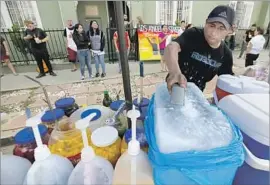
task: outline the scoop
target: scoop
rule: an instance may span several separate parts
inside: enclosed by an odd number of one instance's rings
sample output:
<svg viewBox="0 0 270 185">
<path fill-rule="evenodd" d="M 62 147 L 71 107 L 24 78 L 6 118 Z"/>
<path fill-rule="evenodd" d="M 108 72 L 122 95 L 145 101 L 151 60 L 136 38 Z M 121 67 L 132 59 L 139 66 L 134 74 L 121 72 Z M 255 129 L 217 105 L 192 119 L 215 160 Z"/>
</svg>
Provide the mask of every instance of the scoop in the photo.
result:
<svg viewBox="0 0 270 185">
<path fill-rule="evenodd" d="M 181 105 L 179 106 L 184 106 L 185 104 L 185 88 L 181 87 L 177 84 L 174 84 L 172 87 L 171 99 L 171 103 L 174 104 Z"/>
<path fill-rule="evenodd" d="M 105 121 L 106 125 L 110 126 L 114 126 L 116 124 L 116 120 L 121 112 L 123 112 L 123 110 L 124 110 L 126 106 L 125 107 L 126 103 L 124 102 L 123 102 L 115 113 L 112 118 L 109 118 Z"/>
</svg>

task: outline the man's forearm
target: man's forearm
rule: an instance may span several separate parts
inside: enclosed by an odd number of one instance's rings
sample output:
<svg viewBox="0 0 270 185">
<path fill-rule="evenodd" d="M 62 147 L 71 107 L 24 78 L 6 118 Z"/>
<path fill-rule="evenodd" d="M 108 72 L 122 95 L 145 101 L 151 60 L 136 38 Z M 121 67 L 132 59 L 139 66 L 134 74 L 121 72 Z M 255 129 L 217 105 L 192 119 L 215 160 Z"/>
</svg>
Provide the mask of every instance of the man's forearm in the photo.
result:
<svg viewBox="0 0 270 185">
<path fill-rule="evenodd" d="M 49 39 L 47 35 L 45 38 L 40 41 L 44 42 L 47 42 Z"/>
<path fill-rule="evenodd" d="M 169 71 L 169 73 L 181 73 L 181 71 L 178 62 L 178 54 L 181 50 L 179 44 L 175 42 L 171 42 L 165 49 L 164 54 L 164 59 L 166 63 L 167 67 Z"/>
</svg>

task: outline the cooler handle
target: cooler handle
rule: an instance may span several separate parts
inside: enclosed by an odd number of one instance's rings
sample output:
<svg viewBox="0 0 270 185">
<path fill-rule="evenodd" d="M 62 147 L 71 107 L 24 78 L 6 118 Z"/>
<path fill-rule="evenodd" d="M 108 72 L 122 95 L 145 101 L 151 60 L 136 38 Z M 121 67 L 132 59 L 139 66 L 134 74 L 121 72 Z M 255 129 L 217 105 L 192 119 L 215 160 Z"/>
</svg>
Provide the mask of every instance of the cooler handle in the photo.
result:
<svg viewBox="0 0 270 185">
<path fill-rule="evenodd" d="M 269 168 L 269 160 L 261 159 L 252 154 L 250 150 L 248 149 L 244 143 L 243 144 L 243 145 L 245 153 L 245 162 L 250 166 L 255 169 L 264 171 L 268 171 L 268 172 L 270 171 Z"/>
</svg>

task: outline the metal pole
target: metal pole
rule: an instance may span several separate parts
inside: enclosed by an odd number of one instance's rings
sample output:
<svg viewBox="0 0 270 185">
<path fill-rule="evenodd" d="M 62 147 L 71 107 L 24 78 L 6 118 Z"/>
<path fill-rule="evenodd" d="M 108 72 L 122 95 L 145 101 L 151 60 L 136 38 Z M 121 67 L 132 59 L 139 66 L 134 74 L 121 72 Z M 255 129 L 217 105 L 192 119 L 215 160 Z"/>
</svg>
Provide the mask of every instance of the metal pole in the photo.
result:
<svg viewBox="0 0 270 185">
<path fill-rule="evenodd" d="M 117 30 L 119 42 L 119 47 L 120 61 L 122 72 L 123 83 L 124 89 L 125 98 L 128 111 L 132 109 L 132 98 L 130 82 L 130 73 L 129 69 L 127 53 L 126 46 L 125 35 L 125 31 L 123 15 L 123 6 L 122 1 L 116 1 L 114 2 L 117 21 L 116 22 L 117 26 Z M 131 128 L 131 121 L 128 117 L 128 128 Z"/>
</svg>

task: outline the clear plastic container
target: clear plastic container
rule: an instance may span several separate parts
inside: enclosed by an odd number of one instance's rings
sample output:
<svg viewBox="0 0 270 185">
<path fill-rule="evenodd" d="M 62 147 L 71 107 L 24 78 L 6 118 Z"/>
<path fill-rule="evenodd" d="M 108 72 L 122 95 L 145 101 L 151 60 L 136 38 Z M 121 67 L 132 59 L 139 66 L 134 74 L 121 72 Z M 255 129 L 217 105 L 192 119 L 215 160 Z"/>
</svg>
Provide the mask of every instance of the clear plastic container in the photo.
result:
<svg viewBox="0 0 270 185">
<path fill-rule="evenodd" d="M 113 168 L 110 162 L 101 157 L 95 155 L 93 148 L 88 145 L 88 140 L 86 132 L 86 129 L 89 123 L 89 122 L 93 117 L 93 115 L 85 118 L 76 122 L 76 128 L 81 130 L 84 146 L 83 150 L 81 152 L 81 160 L 77 165 L 70 176 L 68 181 L 68 185 L 110 185 L 112 184 L 113 174 Z"/>
<path fill-rule="evenodd" d="M 114 185 L 125 184 L 133 184 L 150 185 L 154 184 L 152 176 L 152 169 L 149 162 L 147 154 L 140 149 L 140 145 L 139 141 L 136 140 L 137 136 L 136 135 L 136 120 L 140 115 L 140 111 L 136 110 L 134 105 L 132 110 L 128 112 L 128 116 L 132 121 L 132 139 L 128 144 L 128 151 L 125 152 L 119 159 L 115 167 L 113 182 Z"/>
<path fill-rule="evenodd" d="M 37 146 L 32 128 L 31 127 L 27 127 L 22 130 L 18 132 L 15 136 L 14 141 L 15 139 L 15 146 L 13 150 L 13 154 L 27 159 L 32 163 L 35 161 L 34 154 L 34 150 Z M 47 127 L 44 125 L 39 125 L 38 127 L 41 137 L 43 143 L 47 145 L 49 140 L 49 135 L 47 131 Z"/>
<path fill-rule="evenodd" d="M 19 185 L 23 184 L 25 177 L 27 173 L 31 166 L 31 164 L 28 160 L 21 157 L 16 156 L 12 155 L 2 155 L 2 152 L 1 154 L 1 179 L 0 184 L 3 185 Z"/>
<path fill-rule="evenodd" d="M 50 184 L 59 185 L 67 184 L 68 180 L 69 177 L 73 169 L 74 169 L 72 163 L 67 159 L 58 155 L 51 154 L 50 150 L 48 149 L 47 145 L 43 145 L 40 136 L 37 125 L 41 122 L 40 117 L 33 117 L 29 119 L 28 119 L 26 123 L 27 126 L 32 126 L 37 145 L 37 147 L 35 150 L 35 158 L 36 160 L 31 167 L 28 172 L 26 176 L 23 184 L 28 185 L 36 185 L 34 184 L 46 185 Z"/>
<path fill-rule="evenodd" d="M 98 128 L 105 126 L 105 120 L 109 118 L 114 114 L 113 111 L 106 107 L 99 105 L 93 105 L 83 108 L 81 108 L 76 111 L 70 116 L 70 120 L 74 123 L 75 123 L 79 120 L 84 118 L 92 114 L 96 114 L 95 115 L 89 123 L 89 127 L 92 132 Z"/>
<path fill-rule="evenodd" d="M 48 133 L 51 134 L 51 132 L 52 132 L 54 128 L 56 123 L 59 122 L 64 121 L 68 118 L 65 115 L 64 111 L 61 109 L 52 109 L 54 110 L 49 110 L 45 112 L 41 118 L 42 124 L 46 125 L 48 128 Z"/>
<path fill-rule="evenodd" d="M 94 131 L 91 136 L 91 140 L 93 144 L 93 148 L 96 154 L 97 155 L 102 157 L 106 159 L 111 162 L 113 166 L 115 165 L 117 161 L 121 154 L 120 150 L 121 146 L 121 139 L 119 138 L 117 130 L 113 127 L 109 126 L 104 126 L 106 127 L 102 127 Z"/>
<path fill-rule="evenodd" d="M 65 113 L 66 116 L 69 117 L 70 117 L 72 113 L 74 113 L 77 109 L 78 111 L 79 107 L 76 103 L 74 98 L 69 97 L 67 98 L 62 98 L 56 101 L 55 104 L 56 108 L 62 109 Z"/>
<path fill-rule="evenodd" d="M 141 149 L 145 152 L 147 153 L 148 151 L 148 145 L 145 134 L 144 128 L 136 128 L 136 139 L 139 141 Z M 128 144 L 131 140 L 132 136 L 131 131 L 132 133 L 131 129 L 128 129 L 125 133 L 125 134 L 122 140 L 121 147 L 121 154 L 123 154 L 128 148 Z"/>
<path fill-rule="evenodd" d="M 126 109 L 124 106 L 122 110 L 122 107 L 126 101 L 122 100 L 118 100 L 116 101 L 115 101 L 110 104 L 110 108 L 116 115 L 113 116 L 115 117 L 112 122 L 112 120 L 106 120 L 108 121 L 107 124 L 112 126 L 117 129 L 119 137 L 121 138 L 123 137 L 125 132 L 128 127 L 128 123 L 126 115 Z M 109 122 L 111 123 L 108 123 Z"/>
<path fill-rule="evenodd" d="M 70 122 L 70 119 L 66 119 L 62 121 L 57 122 L 59 123 L 58 124 L 52 132 L 51 135 L 48 146 L 51 152 L 51 153 L 66 157 L 71 161 L 74 166 L 79 162 L 81 158 L 81 154 L 80 153 L 83 147 L 83 143 L 80 130 L 79 130 L 75 128 L 75 124 Z M 90 138 L 91 132 L 89 128 L 88 127 L 87 132 L 87 133 L 89 141 L 90 143 Z"/>
</svg>

